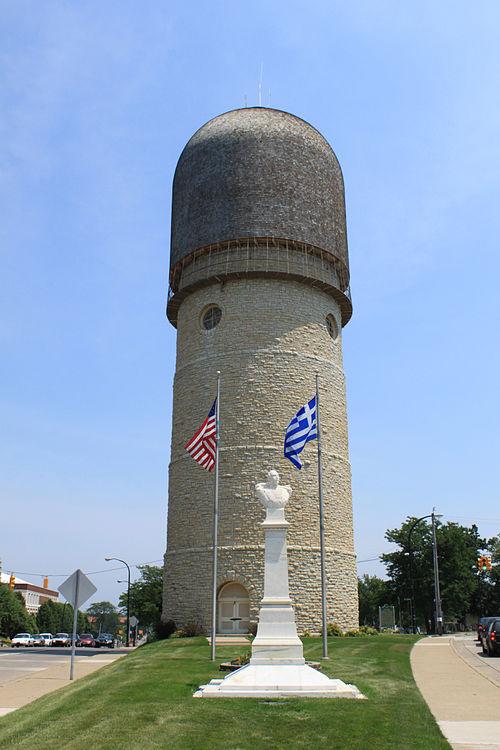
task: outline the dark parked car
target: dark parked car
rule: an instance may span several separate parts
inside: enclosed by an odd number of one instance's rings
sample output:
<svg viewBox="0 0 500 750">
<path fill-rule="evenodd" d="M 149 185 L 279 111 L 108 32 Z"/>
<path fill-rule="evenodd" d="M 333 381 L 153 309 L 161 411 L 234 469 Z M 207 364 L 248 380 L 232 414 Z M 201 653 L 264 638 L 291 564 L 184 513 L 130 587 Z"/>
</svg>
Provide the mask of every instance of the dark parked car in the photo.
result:
<svg viewBox="0 0 500 750">
<path fill-rule="evenodd" d="M 482 636 L 485 635 L 489 625 L 492 621 L 496 619 L 500 619 L 499 615 L 495 616 L 491 616 L 481 617 L 479 620 L 477 632 L 477 640 L 482 643 Z"/>
<path fill-rule="evenodd" d="M 101 633 L 95 640 L 95 646 L 99 648 L 99 647 L 103 647 L 114 648 L 114 639 L 112 635 L 108 633 Z"/>
<path fill-rule="evenodd" d="M 483 646 L 483 653 L 486 653 L 490 656 L 496 656 L 500 655 L 500 618 L 496 618 L 489 623 L 486 634 L 483 638 L 484 645 Z"/>
<path fill-rule="evenodd" d="M 95 640 L 91 634 L 80 634 L 76 643 L 76 647 L 95 647 Z"/>
<path fill-rule="evenodd" d="M 59 647 L 63 646 L 66 647 L 71 645 L 71 637 L 66 633 L 57 633 L 52 640 L 52 647 Z"/>
</svg>

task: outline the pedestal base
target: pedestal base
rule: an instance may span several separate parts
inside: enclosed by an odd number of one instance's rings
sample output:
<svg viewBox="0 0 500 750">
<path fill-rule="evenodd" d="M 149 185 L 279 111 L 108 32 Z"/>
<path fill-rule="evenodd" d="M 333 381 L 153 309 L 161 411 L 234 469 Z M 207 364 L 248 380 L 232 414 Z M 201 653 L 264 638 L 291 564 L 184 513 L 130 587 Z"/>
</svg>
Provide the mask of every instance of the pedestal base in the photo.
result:
<svg viewBox="0 0 500 750">
<path fill-rule="evenodd" d="M 248 664 L 235 671 L 223 679 L 214 679 L 208 685 L 203 685 L 194 693 L 194 697 L 245 697 L 268 698 L 304 697 L 352 698 L 359 699 L 365 698 L 355 686 L 347 684 L 338 679 L 330 679 L 308 665 L 260 665 Z"/>
<path fill-rule="evenodd" d="M 365 698 L 355 686 L 347 684 L 337 679 L 330 679 L 306 664 L 303 655 L 303 645 L 297 634 L 294 611 L 289 595 L 286 532 L 288 525 L 284 517 L 284 508 L 292 488 L 278 486 L 279 475 L 274 471 L 270 471 L 268 485 L 256 485 L 261 501 L 266 507 L 266 518 L 262 525 L 265 531 L 264 582 L 264 597 L 261 603 L 257 633 L 252 645 L 252 655 L 249 663 L 222 679 L 215 679 L 194 693 L 194 697 L 248 697 L 267 698 L 302 697 L 326 697 Z"/>
</svg>

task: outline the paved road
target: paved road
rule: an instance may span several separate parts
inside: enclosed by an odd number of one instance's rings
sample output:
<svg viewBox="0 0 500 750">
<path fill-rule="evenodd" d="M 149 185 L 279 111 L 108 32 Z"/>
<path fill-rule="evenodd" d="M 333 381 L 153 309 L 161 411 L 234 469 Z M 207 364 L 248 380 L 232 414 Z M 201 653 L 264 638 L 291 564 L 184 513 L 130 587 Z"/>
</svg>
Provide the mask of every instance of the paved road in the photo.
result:
<svg viewBox="0 0 500 750">
<path fill-rule="evenodd" d="M 482 653 L 482 649 L 480 644 L 475 638 L 468 636 L 462 636 L 460 637 L 455 637 L 453 642 L 459 655 L 473 668 L 478 671 L 485 677 L 495 684 L 500 688 L 500 658 L 496 657 L 490 657 Z"/>
<path fill-rule="evenodd" d="M 50 691 L 69 683 L 71 648 L 17 648 L 15 649 L 0 649 L 0 717 Z M 114 661 L 129 652 L 132 649 L 101 649 L 77 648 L 75 656 L 75 680 Z"/>
</svg>

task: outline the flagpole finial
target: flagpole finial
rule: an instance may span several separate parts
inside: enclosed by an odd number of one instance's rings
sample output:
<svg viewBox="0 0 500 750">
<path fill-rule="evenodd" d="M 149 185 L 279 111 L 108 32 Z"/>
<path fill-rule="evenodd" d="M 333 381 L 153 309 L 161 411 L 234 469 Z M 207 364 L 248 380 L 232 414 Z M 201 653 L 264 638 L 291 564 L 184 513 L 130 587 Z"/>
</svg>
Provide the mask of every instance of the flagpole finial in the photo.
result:
<svg viewBox="0 0 500 750">
<path fill-rule="evenodd" d="M 221 372 L 219 370 L 216 372 L 217 376 L 220 376 Z"/>
</svg>

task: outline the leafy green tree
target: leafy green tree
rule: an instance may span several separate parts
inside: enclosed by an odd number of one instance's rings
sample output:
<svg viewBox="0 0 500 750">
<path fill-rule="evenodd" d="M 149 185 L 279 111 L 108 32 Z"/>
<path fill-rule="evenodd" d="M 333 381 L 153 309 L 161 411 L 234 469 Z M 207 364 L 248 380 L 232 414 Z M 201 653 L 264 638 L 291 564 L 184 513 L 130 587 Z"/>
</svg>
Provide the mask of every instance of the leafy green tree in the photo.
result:
<svg viewBox="0 0 500 750">
<path fill-rule="evenodd" d="M 469 528 L 450 522 L 444 525 L 437 521 L 436 526 L 439 571 L 442 606 L 445 620 L 464 620 L 467 613 L 476 612 L 477 592 L 478 588 L 477 561 L 480 550 L 484 548 L 486 541 L 480 538 L 475 524 Z M 432 536 L 431 525 L 422 520 L 414 526 L 411 539 L 413 554 L 414 586 L 415 592 L 415 613 L 417 624 L 427 626 L 434 621 L 434 586 Z M 395 594 L 402 600 L 411 596 L 409 531 L 417 519 L 409 517 L 400 528 L 388 530 L 385 535 L 387 540 L 398 545 L 400 549 L 392 553 L 382 555 Z"/>
<path fill-rule="evenodd" d="M 40 632 L 51 633 L 61 632 L 63 629 L 61 626 L 61 614 L 57 605 L 57 603 L 51 600 L 47 600 L 41 604 L 36 615 L 37 624 Z"/>
<path fill-rule="evenodd" d="M 138 567 L 141 573 L 141 578 L 137 581 L 133 582 L 130 587 L 130 614 L 137 617 L 141 626 L 145 628 L 153 628 L 161 620 L 162 606 L 163 584 L 163 567 L 144 565 Z M 122 610 L 126 612 L 127 606 L 127 591 L 120 595 L 119 604 Z"/>
<path fill-rule="evenodd" d="M 497 615 L 500 611 L 500 536 L 496 536 L 488 540 L 485 550 L 490 556 L 492 565 L 490 570 L 478 572 L 480 598 L 480 605 L 477 610 L 482 614 L 487 615 Z"/>
<path fill-rule="evenodd" d="M 359 618 L 360 625 L 378 626 L 379 618 L 378 611 L 378 607 L 387 604 L 393 604 L 393 591 L 389 582 L 375 576 L 371 576 L 364 574 L 362 578 L 358 578 Z"/>
<path fill-rule="evenodd" d="M 37 632 L 36 624 L 33 616 L 27 612 L 24 599 L 19 592 L 15 592 L 9 588 L 8 584 L 0 584 L 0 635 L 6 637 L 12 637 L 20 632 Z"/>
<path fill-rule="evenodd" d="M 86 614 L 90 623 L 90 630 L 92 634 L 97 635 L 101 632 L 110 633 L 116 636 L 120 623 L 120 617 L 117 608 L 111 602 L 105 601 L 94 603 L 88 607 Z"/>
<path fill-rule="evenodd" d="M 51 600 L 47 600 L 41 604 L 36 616 L 39 632 L 49 632 L 55 634 L 59 632 L 71 633 L 73 628 L 74 611 L 72 606 L 67 603 L 55 602 Z M 77 633 L 88 631 L 88 619 L 85 614 L 79 610 L 77 614 Z"/>
</svg>

